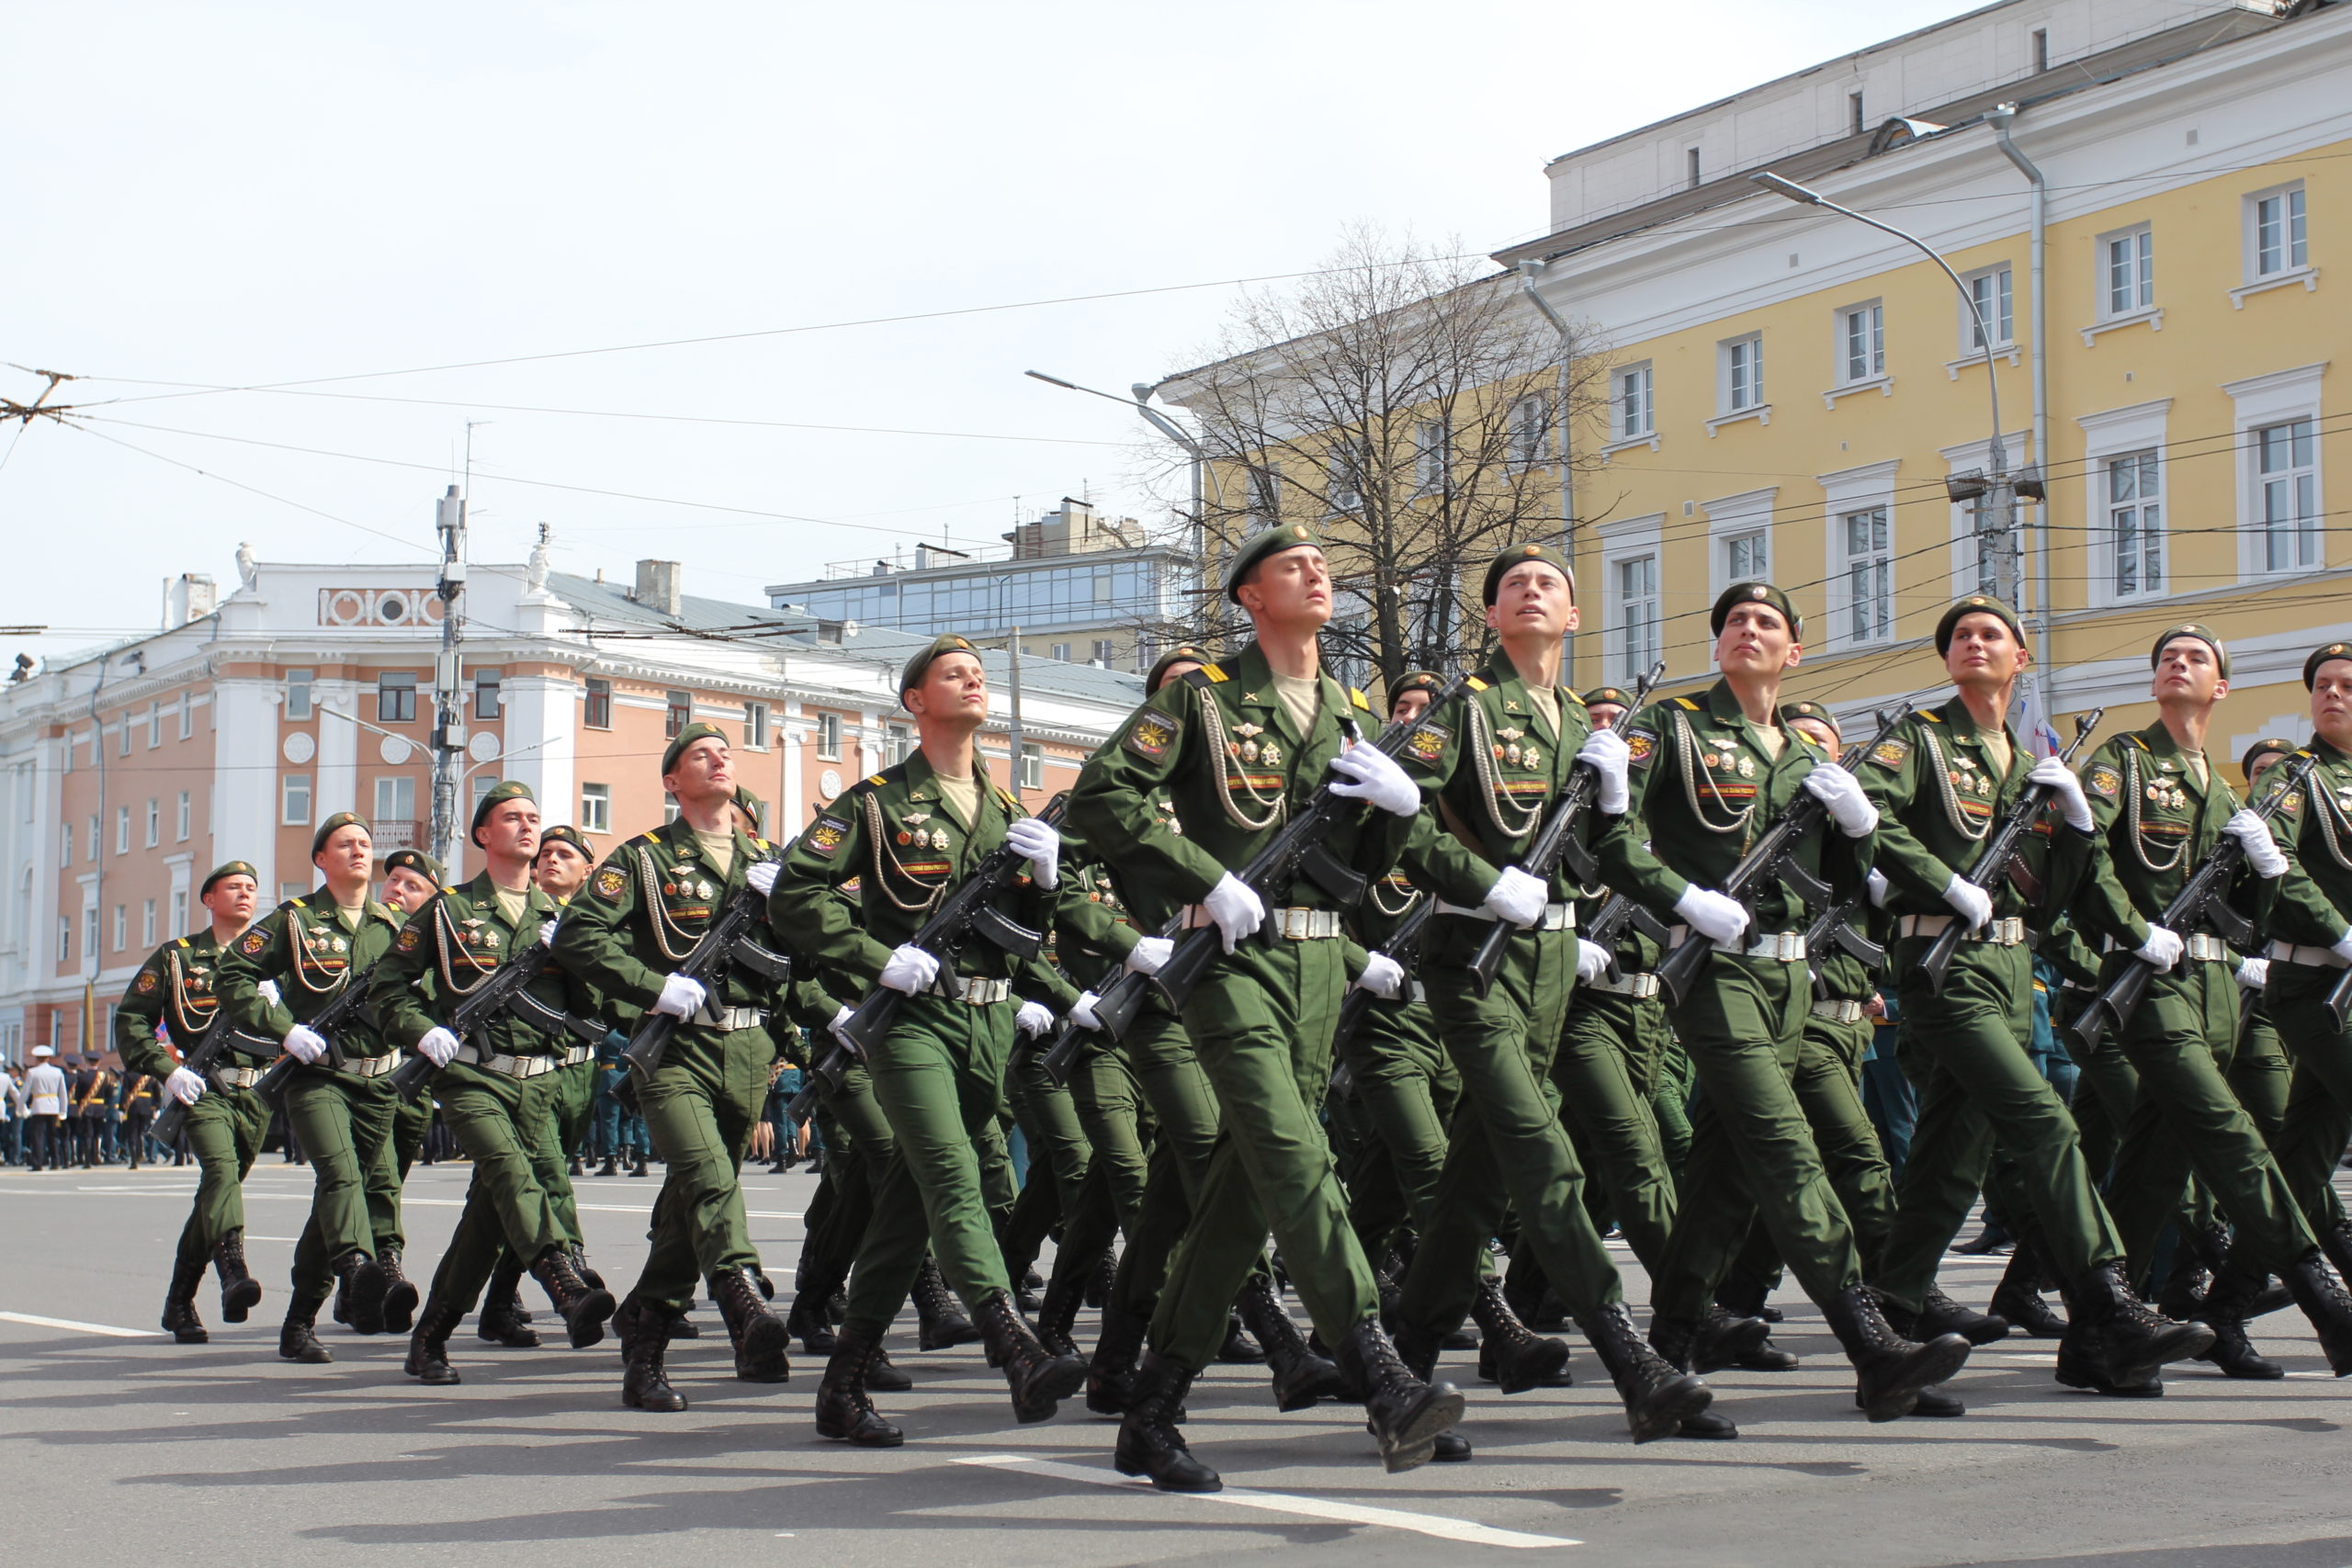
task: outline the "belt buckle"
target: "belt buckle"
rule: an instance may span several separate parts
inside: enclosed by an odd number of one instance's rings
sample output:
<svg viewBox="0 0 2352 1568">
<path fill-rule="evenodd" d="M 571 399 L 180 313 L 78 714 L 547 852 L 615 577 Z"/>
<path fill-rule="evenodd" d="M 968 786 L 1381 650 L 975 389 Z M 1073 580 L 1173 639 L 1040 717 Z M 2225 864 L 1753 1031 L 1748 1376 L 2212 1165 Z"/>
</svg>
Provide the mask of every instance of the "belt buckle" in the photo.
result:
<svg viewBox="0 0 2352 1568">
<path fill-rule="evenodd" d="M 1286 907 L 1282 909 L 1282 921 L 1281 935 L 1283 939 L 1295 942 L 1307 940 L 1311 933 L 1311 910 L 1298 907 Z"/>
</svg>

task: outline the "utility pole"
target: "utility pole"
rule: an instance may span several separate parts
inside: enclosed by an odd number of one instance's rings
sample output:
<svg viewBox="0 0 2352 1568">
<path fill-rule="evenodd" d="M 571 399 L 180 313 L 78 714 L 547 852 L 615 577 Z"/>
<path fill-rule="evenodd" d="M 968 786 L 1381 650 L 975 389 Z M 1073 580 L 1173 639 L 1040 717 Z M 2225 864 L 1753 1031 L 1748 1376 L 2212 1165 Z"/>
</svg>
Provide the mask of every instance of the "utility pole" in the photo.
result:
<svg viewBox="0 0 2352 1568">
<path fill-rule="evenodd" d="M 466 501 L 454 482 L 437 503 L 436 523 L 443 556 L 437 592 L 443 609 L 441 649 L 435 662 L 431 834 L 432 852 L 455 880 L 458 867 L 457 831 L 460 769 L 467 741 L 462 699 L 459 640 L 461 626 L 460 601 L 465 582 Z"/>
</svg>

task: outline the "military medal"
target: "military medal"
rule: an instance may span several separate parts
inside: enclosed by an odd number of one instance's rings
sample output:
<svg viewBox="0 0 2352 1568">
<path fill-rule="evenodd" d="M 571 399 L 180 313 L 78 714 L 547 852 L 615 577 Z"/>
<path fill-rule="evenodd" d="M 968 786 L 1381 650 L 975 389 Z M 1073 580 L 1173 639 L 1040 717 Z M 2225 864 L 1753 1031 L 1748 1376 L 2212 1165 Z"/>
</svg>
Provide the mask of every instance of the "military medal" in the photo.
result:
<svg viewBox="0 0 2352 1568">
<path fill-rule="evenodd" d="M 1744 755 L 1737 759 L 1736 770 L 1742 777 L 1752 777 L 1756 771 L 1755 764 L 1752 759 Z"/>
<path fill-rule="evenodd" d="M 1541 753 L 1536 747 L 1531 745 L 1523 751 L 1521 760 L 1527 768 L 1535 769 L 1542 767 Z"/>
<path fill-rule="evenodd" d="M 1514 766 L 1520 764 L 1522 759 L 1521 747 L 1514 740 L 1506 747 L 1505 757 L 1506 761 Z"/>
<path fill-rule="evenodd" d="M 1282 764 L 1283 755 L 1278 746 L 1270 739 L 1263 747 L 1260 754 L 1260 759 L 1267 767 L 1277 767 Z"/>
<path fill-rule="evenodd" d="M 486 946 L 496 946 L 499 942 L 499 932 L 493 929 L 481 932 L 481 942 Z"/>
</svg>

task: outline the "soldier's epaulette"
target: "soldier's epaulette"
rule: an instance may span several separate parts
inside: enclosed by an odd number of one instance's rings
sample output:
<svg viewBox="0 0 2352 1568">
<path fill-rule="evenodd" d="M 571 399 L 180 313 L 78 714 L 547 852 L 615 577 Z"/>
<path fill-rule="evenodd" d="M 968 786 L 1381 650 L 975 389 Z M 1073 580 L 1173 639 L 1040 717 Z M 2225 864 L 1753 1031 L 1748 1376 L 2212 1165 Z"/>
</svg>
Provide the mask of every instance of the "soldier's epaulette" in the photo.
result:
<svg viewBox="0 0 2352 1568">
<path fill-rule="evenodd" d="M 1361 690 L 1350 686 L 1348 690 L 1350 698 L 1353 705 L 1359 709 L 1369 711 L 1369 704 L 1367 694 Z"/>
<path fill-rule="evenodd" d="M 188 939 L 185 937 L 176 939 L 176 945 L 181 948 L 186 948 L 189 946 Z"/>
<path fill-rule="evenodd" d="M 627 847 L 650 846 L 658 842 L 658 836 L 654 831 L 649 830 L 639 835 L 628 841 Z"/>
<path fill-rule="evenodd" d="M 868 784 L 877 786 L 886 782 L 882 773 L 869 775 L 864 782 Z"/>
<path fill-rule="evenodd" d="M 1228 680 L 1228 676 L 1218 664 L 1211 663 L 1199 667 L 1197 673 L 1211 683 L 1222 683 Z"/>
<path fill-rule="evenodd" d="M 1688 711 L 1695 713 L 1701 711 L 1701 705 L 1696 700 L 1687 697 L 1675 697 L 1668 700 Z"/>
<path fill-rule="evenodd" d="M 1556 689 L 1565 701 L 1573 703 L 1576 706 L 1587 706 L 1581 694 L 1561 687 Z"/>
<path fill-rule="evenodd" d="M 297 909 L 304 908 L 307 907 L 303 898 L 299 897 L 288 900 L 285 907 Z"/>
<path fill-rule="evenodd" d="M 2152 749 L 2144 739 L 2137 734 L 2127 734 L 2123 739 L 2137 746 L 2143 751 L 2153 753 Z"/>
<path fill-rule="evenodd" d="M 752 841 L 755 847 L 764 852 L 774 848 L 770 841 L 752 834 Z"/>
<path fill-rule="evenodd" d="M 1931 710 L 1916 710 L 1914 716 L 1925 722 L 1939 724 L 1943 722 L 1940 715 Z"/>
<path fill-rule="evenodd" d="M 1205 691 L 1210 685 L 1222 682 L 1230 678 L 1216 666 L 1203 666 L 1185 671 L 1181 678 L 1197 690 Z"/>
<path fill-rule="evenodd" d="M 995 787 L 995 793 L 1000 804 L 1005 807 L 1019 809 L 1019 803 L 1011 793 L 1000 785 Z"/>
</svg>

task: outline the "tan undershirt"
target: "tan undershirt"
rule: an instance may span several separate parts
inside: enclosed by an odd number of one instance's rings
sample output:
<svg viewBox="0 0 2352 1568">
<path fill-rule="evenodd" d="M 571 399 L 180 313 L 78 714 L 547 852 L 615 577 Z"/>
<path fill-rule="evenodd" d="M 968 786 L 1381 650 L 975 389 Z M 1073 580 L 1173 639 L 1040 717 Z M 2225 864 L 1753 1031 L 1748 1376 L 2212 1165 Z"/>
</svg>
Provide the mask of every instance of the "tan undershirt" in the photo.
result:
<svg viewBox="0 0 2352 1568">
<path fill-rule="evenodd" d="M 1539 686 L 1530 683 L 1526 688 L 1530 697 L 1548 721 L 1555 736 L 1562 734 L 1560 706 L 1556 688 L 1550 686 Z"/>
<path fill-rule="evenodd" d="M 502 915 L 510 927 L 519 925 L 523 919 L 527 902 L 527 893 L 513 891 L 501 887 L 494 887 L 493 892 Z"/>
<path fill-rule="evenodd" d="M 2210 772 L 2206 757 L 2200 752 L 2183 754 L 2184 764 L 2193 773 L 2201 788 L 2210 788 Z"/>
<path fill-rule="evenodd" d="M 714 832 L 694 829 L 693 833 L 705 856 L 723 878 L 730 871 L 734 852 L 734 835 L 730 829 Z"/>
<path fill-rule="evenodd" d="M 1786 742 L 1786 734 L 1778 724 L 1769 726 L 1751 725 L 1757 742 L 1771 760 L 1777 761 L 1783 751 Z"/>
<path fill-rule="evenodd" d="M 336 911 L 338 920 L 347 931 L 356 932 L 366 911 L 367 900 L 364 892 L 358 903 L 348 905 L 337 903 Z"/>
<path fill-rule="evenodd" d="M 2011 765 L 2012 749 L 2006 730 L 2000 729 L 1979 730 L 1979 736 L 1992 767 L 1996 781 L 2006 776 Z"/>
<path fill-rule="evenodd" d="M 968 828 L 978 825 L 981 796 L 978 778 L 971 775 L 957 777 L 940 773 L 933 773 L 944 797 Z"/>
<path fill-rule="evenodd" d="M 1277 697 L 1302 737 L 1311 734 L 1321 703 L 1320 680 L 1317 677 L 1294 677 L 1270 672 Z"/>
</svg>

